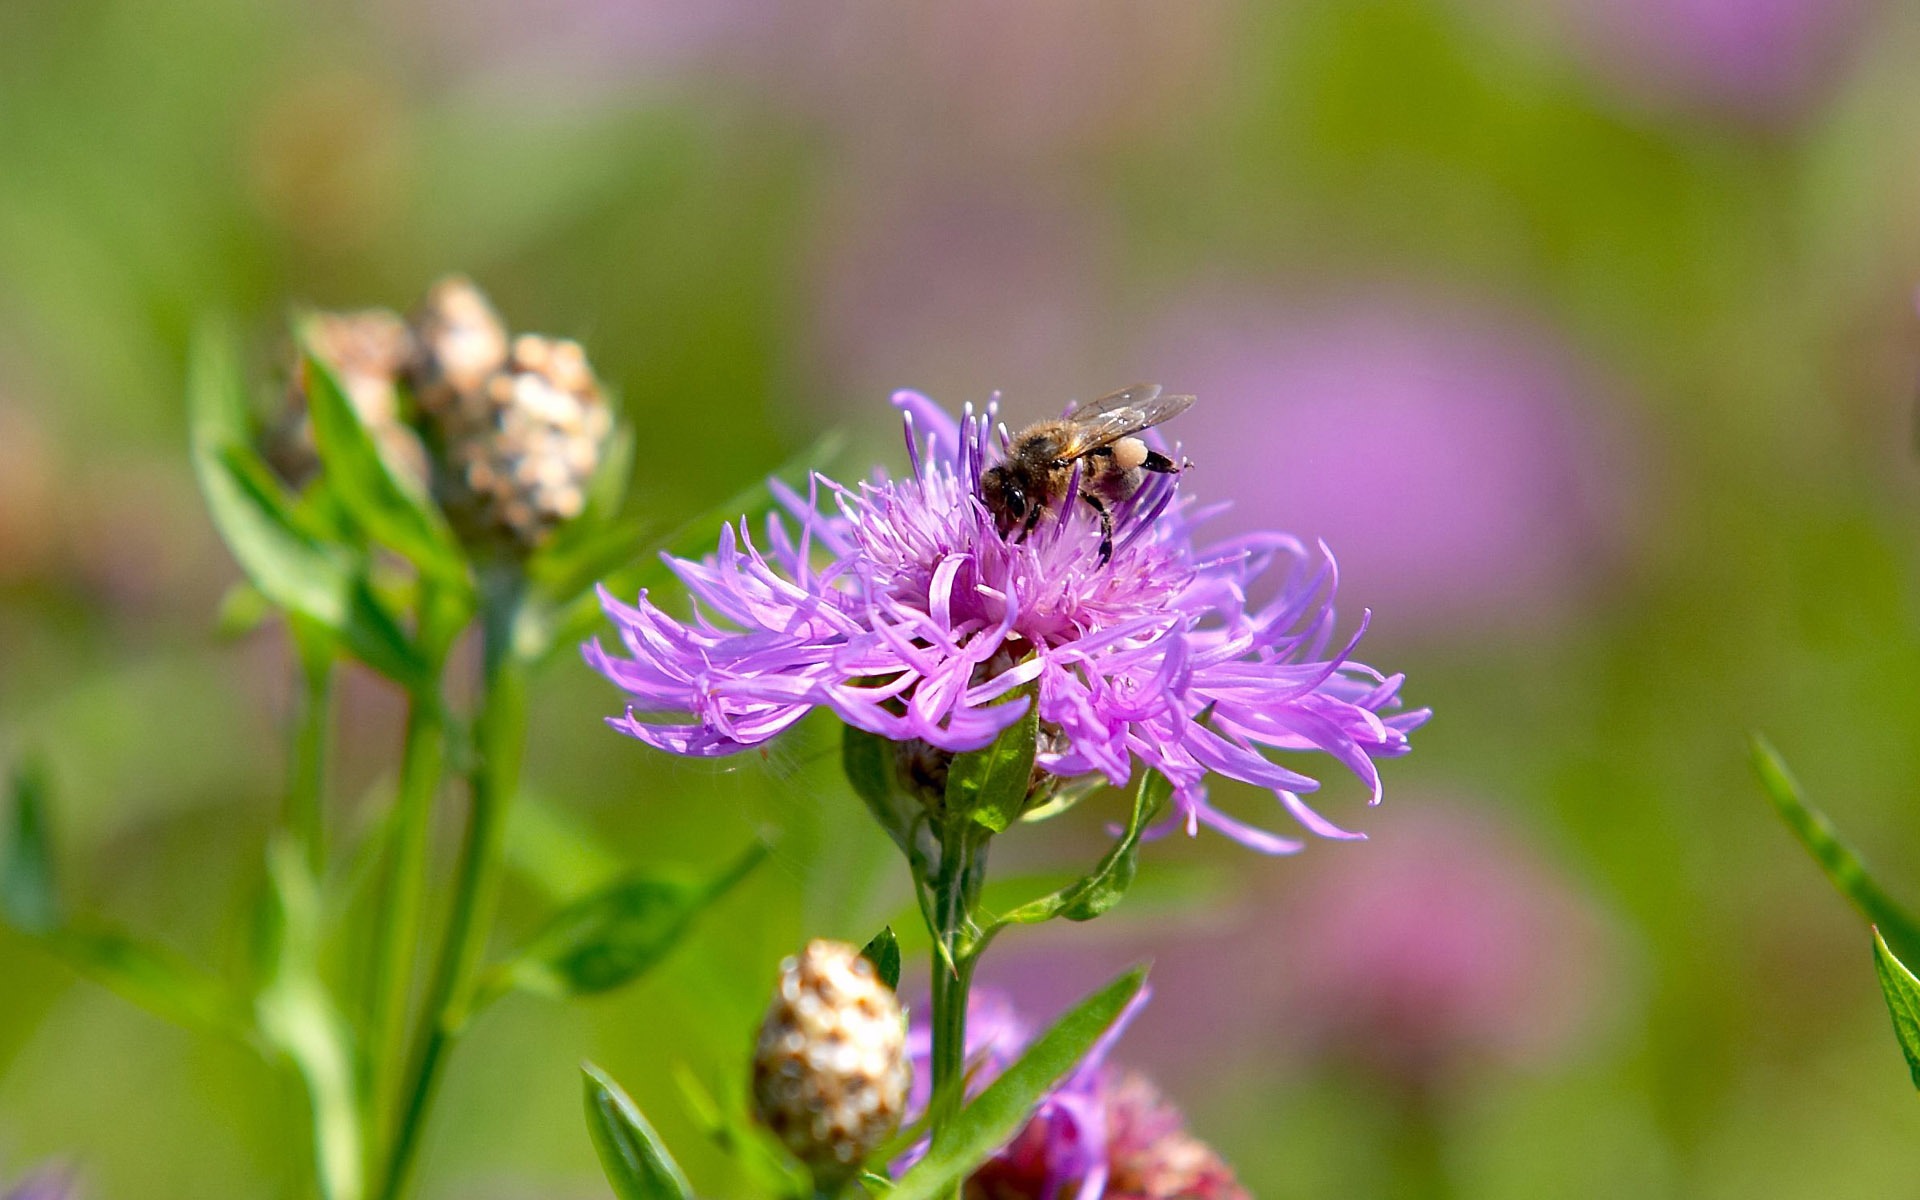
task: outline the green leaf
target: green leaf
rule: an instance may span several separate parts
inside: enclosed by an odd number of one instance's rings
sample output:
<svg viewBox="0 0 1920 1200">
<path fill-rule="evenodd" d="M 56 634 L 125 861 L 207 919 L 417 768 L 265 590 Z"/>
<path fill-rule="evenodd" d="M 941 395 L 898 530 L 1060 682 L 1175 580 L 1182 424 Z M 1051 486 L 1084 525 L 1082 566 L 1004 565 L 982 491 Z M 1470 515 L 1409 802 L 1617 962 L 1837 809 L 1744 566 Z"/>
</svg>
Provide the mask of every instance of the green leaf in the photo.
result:
<svg viewBox="0 0 1920 1200">
<path fill-rule="evenodd" d="M 912 855 L 913 828 L 923 809 L 917 800 L 905 794 L 897 784 L 893 744 L 883 737 L 845 725 L 842 738 L 842 766 L 849 783 L 887 834 L 902 851 Z"/>
<path fill-rule="evenodd" d="M 254 450 L 237 356 L 230 337 L 211 325 L 196 335 L 189 376 L 188 401 L 192 457 L 196 476 L 214 524 L 250 583 L 273 604 L 304 616 L 337 634 L 354 654 L 371 667 L 405 684 L 419 679 L 425 667 L 399 625 L 374 594 L 355 555 L 322 540 L 314 520 L 296 506 Z"/>
<path fill-rule="evenodd" d="M 888 988 L 897 990 L 902 972 L 902 957 L 898 939 L 891 925 L 887 925 L 862 950 L 862 957 L 870 962 L 881 980 Z"/>
<path fill-rule="evenodd" d="M 683 1172 L 630 1097 L 601 1069 L 590 1062 L 582 1064 L 585 1086 L 585 1105 L 589 1131 L 606 1175 L 619 1200 L 692 1200 L 692 1189 Z"/>
<path fill-rule="evenodd" d="M 318 883 L 308 871 L 302 851 L 285 839 L 270 847 L 267 888 L 259 934 L 266 977 L 255 999 L 254 1012 L 261 1038 L 291 1063 L 307 1091 L 318 1180 L 323 1200 L 358 1200 L 363 1192 L 365 1154 L 355 1075 L 356 1053 L 350 1029 L 319 975 L 322 904 Z"/>
<path fill-rule="evenodd" d="M 1021 815 L 1031 794 L 1038 736 L 1038 704 L 1027 688 L 1018 688 L 1001 699 L 1000 703 L 1025 703 L 1025 715 L 1001 732 L 988 747 L 956 755 L 950 767 L 945 796 L 948 813 L 969 817 L 994 833 L 1003 832 Z"/>
<path fill-rule="evenodd" d="M 251 582 L 241 581 L 230 587 L 220 600 L 215 621 L 216 632 L 222 639 L 238 639 L 257 630 L 274 614 L 273 603 Z"/>
<path fill-rule="evenodd" d="M 1129 823 L 1120 838 L 1087 876 L 1046 896 L 1030 902 L 1004 915 L 997 924 L 1034 924 L 1061 917 L 1077 921 L 1092 920 L 1114 907 L 1125 895 L 1136 876 L 1139 841 L 1143 833 L 1171 798 L 1173 785 L 1160 773 L 1149 769 L 1144 772 L 1135 792 Z"/>
<path fill-rule="evenodd" d="M 195 471 L 215 525 L 249 579 L 268 597 L 284 608 L 305 612 L 330 627 L 345 628 L 348 571 L 340 559 L 312 540 L 293 515 L 292 505 L 253 452 L 236 354 L 229 338 L 212 329 L 203 329 L 195 341 L 188 383 L 189 422 Z"/>
<path fill-rule="evenodd" d="M 504 983 L 538 994 L 558 998 L 602 992 L 624 985 L 659 962 L 683 937 L 697 916 L 744 878 L 767 856 L 768 846 L 757 842 L 713 880 L 698 884 L 631 875 L 586 896 L 558 912 L 513 960 L 498 970 L 491 992 Z"/>
<path fill-rule="evenodd" d="M 1916 1089 L 1920 1089 L 1920 982 L 1888 946 L 1878 931 L 1874 931 L 1875 964 L 1882 990 L 1892 1018 L 1896 1034 L 1909 1067 Z"/>
<path fill-rule="evenodd" d="M 468 577 L 464 554 L 443 517 L 425 496 L 419 483 L 399 477 L 381 455 L 374 440 L 330 366 L 308 345 L 303 348 L 302 379 L 327 485 L 371 537 L 401 554 L 425 573 L 445 583 L 464 584 Z"/>
<path fill-rule="evenodd" d="M 946 1195 L 1017 1133 L 1042 1099 L 1081 1062 L 1144 986 L 1147 968 L 1140 967 L 1126 973 L 1079 1004 L 1031 1044 L 1021 1057 L 954 1118 L 921 1161 L 908 1171 L 887 1195 L 887 1200 L 935 1200 Z"/>
<path fill-rule="evenodd" d="M 77 973 L 142 1008 L 176 1024 L 205 1033 L 234 1038 L 244 1037 L 251 1026 L 243 1003 L 222 980 L 171 951 L 141 941 L 119 930 L 72 925 L 49 932 L 43 943 Z"/>
<path fill-rule="evenodd" d="M 1772 746 L 1757 733 L 1751 740 L 1753 765 L 1767 794 L 1779 814 L 1842 895 L 1850 900 L 1905 962 L 1920 962 L 1920 925 L 1875 882 L 1858 856 L 1840 837 L 1836 828 L 1825 815 L 1805 802 L 1798 785 Z"/>
<path fill-rule="evenodd" d="M 8 838 L 0 865 L 0 912 L 16 929 L 33 934 L 47 934 L 61 923 L 49 820 L 47 772 L 44 763 L 34 758 L 17 765 L 11 782 Z"/>
</svg>

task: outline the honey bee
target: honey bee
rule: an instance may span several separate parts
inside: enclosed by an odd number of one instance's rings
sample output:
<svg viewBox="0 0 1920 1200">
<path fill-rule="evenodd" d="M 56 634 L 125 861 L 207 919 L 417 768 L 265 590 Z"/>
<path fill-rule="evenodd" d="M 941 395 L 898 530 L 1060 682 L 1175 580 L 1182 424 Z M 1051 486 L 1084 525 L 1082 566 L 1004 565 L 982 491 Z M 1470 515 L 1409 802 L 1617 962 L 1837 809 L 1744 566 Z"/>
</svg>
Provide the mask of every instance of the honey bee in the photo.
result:
<svg viewBox="0 0 1920 1200">
<path fill-rule="evenodd" d="M 1165 395 L 1158 384 L 1137 384 L 1076 406 L 1059 419 L 1036 422 L 1013 435 L 1006 457 L 981 475 L 982 495 L 1003 536 L 1018 527 L 1022 538 L 1030 534 L 1042 514 L 1067 497 L 1077 464 L 1081 473 L 1077 495 L 1095 511 L 1101 522 L 1100 556 L 1103 564 L 1113 556 L 1113 508 L 1138 492 L 1148 473 L 1174 474 L 1186 467 L 1148 446 L 1137 434 L 1184 412 L 1195 402 L 1192 395 Z"/>
</svg>

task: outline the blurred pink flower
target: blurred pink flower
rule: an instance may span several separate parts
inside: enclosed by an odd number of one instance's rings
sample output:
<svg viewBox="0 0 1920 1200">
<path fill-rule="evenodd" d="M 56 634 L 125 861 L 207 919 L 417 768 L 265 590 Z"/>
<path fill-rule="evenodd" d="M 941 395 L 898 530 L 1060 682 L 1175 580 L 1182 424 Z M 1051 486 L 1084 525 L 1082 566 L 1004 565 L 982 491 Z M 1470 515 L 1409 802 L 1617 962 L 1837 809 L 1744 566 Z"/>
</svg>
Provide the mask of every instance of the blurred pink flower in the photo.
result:
<svg viewBox="0 0 1920 1200">
<path fill-rule="evenodd" d="M 1626 956 L 1617 933 L 1593 899 L 1491 811 L 1415 795 L 1370 833 L 1369 843 L 1301 859 L 1286 872 L 1263 877 L 1234 904 L 1210 903 L 1168 925 L 1043 930 L 997 947 L 993 980 L 1036 1008 L 1070 1001 L 1066 980 L 1114 970 L 1151 948 L 1157 1001 L 1136 1020 L 1128 1057 L 1159 1078 L 1195 1086 L 1237 1069 L 1268 1076 L 1286 1067 L 1357 1066 L 1399 1087 L 1446 1086 L 1477 1067 L 1523 1071 L 1562 1062 L 1604 1033 L 1624 986 Z"/>
<path fill-rule="evenodd" d="M 551 0 L 535 7 L 501 0 L 386 0 L 384 14 L 406 47 L 433 66 L 514 95 L 517 99 L 594 98 L 615 90 L 656 87 L 662 79 L 700 73 L 737 55 L 743 48 L 761 44 L 775 9 L 749 0 Z"/>
<path fill-rule="evenodd" d="M 5 1200 L 75 1200 L 81 1194 L 70 1172 L 61 1167 L 46 1167 L 19 1181 L 5 1195 Z"/>
<path fill-rule="evenodd" d="M 1768 124 L 1792 120 L 1820 101 L 1839 80 L 1862 41 L 1875 0 L 1557 0 L 1574 52 L 1639 103 L 1657 107 L 1716 113 Z"/>
<path fill-rule="evenodd" d="M 1615 987 L 1619 957 L 1609 929 L 1583 894 L 1489 813 L 1428 802 L 1411 804 L 1360 853 L 1323 861 L 1271 920 L 1289 936 L 1269 959 L 1271 976 L 1261 987 L 1276 997 L 1275 1026 L 1311 1054 L 1361 1063 L 1386 1076 L 1420 1084 L 1477 1064 L 1527 1068 L 1555 1061 L 1590 1031 Z"/>
<path fill-rule="evenodd" d="M 1006 388 L 1014 420 L 1057 412 L 1066 397 L 1087 391 L 1104 269 L 1097 223 L 1069 205 L 997 198 L 974 186 L 898 180 L 884 187 L 854 186 L 822 207 L 830 222 L 817 233 L 813 270 L 816 351 L 837 396 L 865 396 L 909 385 L 928 394 L 979 395 Z"/>
<path fill-rule="evenodd" d="M 1201 402 L 1167 434 L 1181 439 L 1209 493 L 1235 496 L 1235 509 L 1221 519 L 1226 530 L 1280 524 L 1308 538 L 1323 538 L 1338 551 L 1344 592 L 1375 609 L 1390 609 L 1395 628 L 1417 620 L 1433 627 L 1513 630 L 1554 616 L 1569 605 L 1620 534 L 1623 502 L 1631 488 L 1595 417 L 1596 387 L 1545 331 L 1467 306 L 1379 297 L 1323 309 L 1290 311 L 1243 298 L 1215 297 L 1189 303 L 1168 317 L 1147 361 L 1168 386 L 1198 394 Z"/>
<path fill-rule="evenodd" d="M 768 39 L 763 79 L 783 105 L 821 120 L 846 157 L 874 168 L 868 175 L 933 172 L 956 175 L 1051 163 L 1076 149 L 1123 146 L 1153 131 L 1189 128 L 1197 111 L 1225 94 L 1236 8 L 1217 4 L 1171 4 L 1155 0 L 1056 0 L 1038 5 L 1015 0 L 975 0 L 967 4 L 800 6 L 774 10 L 778 37 Z"/>
</svg>

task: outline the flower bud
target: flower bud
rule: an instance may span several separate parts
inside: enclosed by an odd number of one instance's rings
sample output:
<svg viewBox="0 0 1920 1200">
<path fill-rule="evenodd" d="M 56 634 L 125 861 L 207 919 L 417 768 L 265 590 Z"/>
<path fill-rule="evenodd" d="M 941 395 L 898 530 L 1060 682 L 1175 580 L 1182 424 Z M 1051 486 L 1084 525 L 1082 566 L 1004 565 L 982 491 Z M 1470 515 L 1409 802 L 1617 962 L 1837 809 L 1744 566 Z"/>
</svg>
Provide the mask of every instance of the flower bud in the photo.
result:
<svg viewBox="0 0 1920 1200">
<path fill-rule="evenodd" d="M 418 436 L 405 421 L 398 384 L 416 355 L 412 332 L 397 313 L 381 309 L 352 312 L 315 314 L 307 329 L 308 348 L 332 370 L 344 393 L 390 467 L 424 484 L 428 476 L 427 456 Z M 292 484 L 304 485 L 320 468 L 309 411 L 303 371 L 296 365 L 288 390 L 287 405 L 280 421 L 267 435 L 266 454 L 275 469 Z"/>
<path fill-rule="evenodd" d="M 508 335 L 506 326 L 483 293 L 467 278 L 455 275 L 439 280 L 428 292 L 412 321 L 419 348 L 412 369 L 413 388 L 423 412 L 435 421 L 446 423 L 468 398 L 477 396 L 486 380 L 508 362 Z"/>
<path fill-rule="evenodd" d="M 457 409 L 439 419 L 444 459 L 443 504 L 462 535 L 475 542 L 507 541 L 523 549 L 537 545 L 553 527 L 580 515 L 586 504 L 586 489 L 597 468 L 613 420 L 582 350 L 573 342 L 525 334 L 515 339 L 508 362 L 485 379 L 477 392 L 460 395 Z"/>
<path fill-rule="evenodd" d="M 896 996 L 854 946 L 816 939 L 799 956 L 783 961 L 777 991 L 760 1032 L 753 1067 L 754 1115 L 818 1175 L 848 1175 L 899 1127 L 906 1106 L 911 1073 L 906 1054 L 904 1017 Z"/>
</svg>

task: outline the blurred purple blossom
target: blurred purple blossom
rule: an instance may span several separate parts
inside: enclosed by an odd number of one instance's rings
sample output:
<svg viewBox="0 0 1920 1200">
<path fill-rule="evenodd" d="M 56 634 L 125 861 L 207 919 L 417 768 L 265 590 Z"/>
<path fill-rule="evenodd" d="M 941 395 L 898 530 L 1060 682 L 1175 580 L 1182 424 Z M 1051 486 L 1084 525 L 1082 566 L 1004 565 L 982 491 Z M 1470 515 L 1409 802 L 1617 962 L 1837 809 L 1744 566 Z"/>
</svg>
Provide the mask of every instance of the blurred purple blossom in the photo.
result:
<svg viewBox="0 0 1920 1200">
<path fill-rule="evenodd" d="M 752 0 L 551 0 L 534 8 L 504 0 L 386 0 L 384 15 L 407 47 L 436 66 L 525 100 L 529 95 L 550 102 L 557 93 L 593 97 L 610 91 L 656 86 L 661 79 L 700 73 L 737 58 L 744 51 L 767 44 L 770 10 Z"/>
<path fill-rule="evenodd" d="M 5 1195 L 4 1200 L 77 1200 L 79 1192 L 69 1171 L 59 1167 L 43 1168 L 15 1184 Z"/>
<path fill-rule="evenodd" d="M 1041 6 L 1010 0 L 978 0 L 964 5 L 799 6 L 779 12 L 761 72 L 784 106 L 815 115 L 859 170 L 872 178 L 899 172 L 951 174 L 958 163 L 976 174 L 1053 165 L 1065 154 L 1102 144 L 1122 148 L 1156 129 L 1185 129 L 1208 104 L 1225 95 L 1236 10 L 1226 5 L 1160 3 L 1155 0 L 1061 0 Z"/>
<path fill-rule="evenodd" d="M 1423 799 L 1377 835 L 1369 851 L 1322 871 L 1303 873 L 1282 907 L 1282 920 L 1262 919 L 1290 931 L 1285 945 L 1253 958 L 1273 964 L 1252 987 L 1274 998 L 1271 1016 L 1303 1049 L 1366 1066 L 1379 1075 L 1421 1086 L 1477 1064 L 1534 1068 L 1556 1061 L 1592 1029 L 1608 997 L 1617 995 L 1618 951 L 1612 932 L 1586 896 L 1491 814 Z"/>
<path fill-rule="evenodd" d="M 1133 1057 L 1144 1068 L 1169 1081 L 1216 1087 L 1223 1072 L 1250 1071 L 1264 1079 L 1286 1069 L 1355 1068 L 1396 1087 L 1449 1087 L 1479 1068 L 1532 1071 L 1563 1062 L 1605 1033 L 1630 980 L 1628 950 L 1594 897 L 1494 810 L 1423 794 L 1402 801 L 1355 854 L 1315 856 L 1282 875 L 1265 875 L 1231 901 L 1216 899 L 1154 925 L 1149 942 L 1117 925 L 1104 940 L 1083 929 L 1038 930 L 998 951 L 994 980 L 1036 1007 L 1070 1003 L 1067 979 L 1116 971 L 1151 948 L 1158 1000 L 1137 1022 Z"/>
<path fill-rule="evenodd" d="M 1830 91 L 1863 41 L 1874 0 L 1557 0 L 1575 52 L 1637 102 L 1655 107 L 1719 113 L 1765 124 L 1792 120 Z"/>
<path fill-rule="evenodd" d="M 1566 609 L 1621 534 L 1623 497 L 1632 487 L 1614 467 L 1602 478 L 1589 464 L 1623 461 L 1605 450 L 1613 432 L 1594 420 L 1598 387 L 1548 335 L 1530 326 L 1457 303 L 1376 295 L 1316 309 L 1289 309 L 1239 295 L 1191 297 L 1164 318 L 1150 361 L 1183 364 L 1182 383 L 1204 397 L 1182 425 L 1200 479 L 1235 502 L 1222 523 L 1237 530 L 1280 524 L 1340 547 L 1344 583 L 1374 605 L 1390 609 L 1396 627 L 1497 629 L 1508 634 Z"/>
<path fill-rule="evenodd" d="M 978 180 L 889 178 L 880 182 L 851 178 L 825 203 L 811 270 L 814 292 L 809 303 L 822 370 L 838 395 L 860 396 L 910 374 L 931 390 L 970 393 L 1001 385 L 1023 394 L 1067 394 L 1098 362 L 1098 298 L 1106 289 L 1102 221 L 1086 207 L 1024 194 L 1016 199 L 983 189 Z"/>
<path fill-rule="evenodd" d="M 1593 1036 L 1619 994 L 1622 959 L 1618 937 L 1586 894 L 1490 810 L 1421 796 L 1374 833 L 1367 851 L 1307 865 L 1247 904 L 1231 924 L 1186 938 L 1155 965 L 1162 988 L 1187 998 L 1186 1010 L 1163 1012 L 1143 1041 L 1196 1064 L 1226 1064 L 1240 1047 L 1269 1046 L 1282 1057 L 1356 1066 L 1405 1088 L 1444 1085 L 1472 1068 L 1526 1069 L 1552 1065 Z M 1208 1030 L 1205 1041 L 1184 1032 Z"/>
<path fill-rule="evenodd" d="M 1217 1154 L 1186 1132 L 1182 1115 L 1145 1078 L 1107 1066 L 1110 1050 L 1149 998 L 1143 990 L 1070 1075 L 1040 1103 L 1019 1132 L 969 1179 L 967 1200 L 1247 1200 L 1247 1194 Z M 967 1036 L 970 1094 L 976 1094 L 1013 1064 L 1032 1035 L 1005 996 L 980 990 L 970 999 Z M 916 1084 L 908 1119 L 926 1110 L 931 1048 L 930 1032 L 923 1022 L 910 1031 L 908 1043 Z"/>
<path fill-rule="evenodd" d="M 634 699 L 614 727 L 658 749 L 693 756 L 728 755 L 773 738 L 819 706 L 866 732 L 955 753 L 980 748 L 1024 714 L 1029 700 L 996 703 L 1015 689 L 1032 684 L 1043 728 L 1039 768 L 1062 778 L 1101 772 L 1117 787 L 1130 780 L 1136 758 L 1172 781 L 1176 810 L 1161 828 L 1211 826 L 1262 852 L 1285 853 L 1302 845 L 1230 818 L 1207 804 L 1206 777 L 1213 772 L 1270 790 L 1294 818 L 1322 837 L 1353 837 L 1305 805 L 1318 781 L 1274 762 L 1264 751 L 1325 751 L 1359 777 L 1378 801 L 1382 787 L 1374 759 L 1402 754 L 1427 711 L 1397 712 L 1400 680 L 1351 660 L 1361 631 L 1335 642 L 1332 556 L 1285 535 L 1258 531 L 1199 548 L 1191 535 L 1197 515 L 1176 495 L 1178 476 L 1159 476 L 1114 511 L 1115 551 L 1102 562 L 1098 524 L 1086 508 L 1063 497 L 1063 513 L 1024 538 L 1002 536 L 981 496 L 980 474 L 995 459 L 995 408 L 956 421 L 924 396 L 900 393 L 914 473 L 846 488 L 817 475 L 807 498 L 774 482 L 778 502 L 758 545 L 746 521 L 721 529 L 717 553 L 701 561 L 668 559 L 693 598 L 692 621 L 672 619 L 643 592 L 634 607 L 602 594 L 628 656 L 609 654 L 596 639 L 584 648 L 588 663 Z M 1270 567 L 1280 574 L 1271 600 L 1249 605 L 1248 592 Z"/>
</svg>

